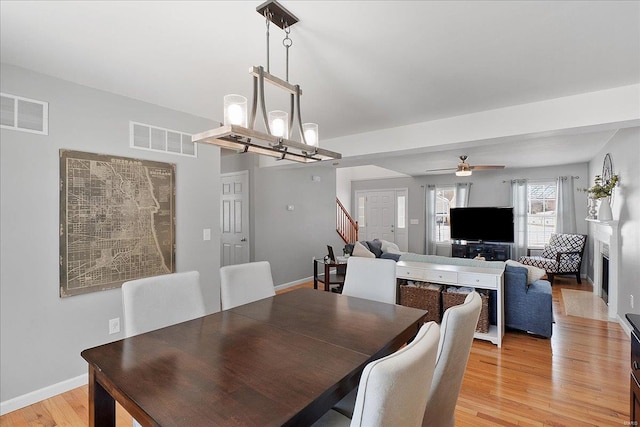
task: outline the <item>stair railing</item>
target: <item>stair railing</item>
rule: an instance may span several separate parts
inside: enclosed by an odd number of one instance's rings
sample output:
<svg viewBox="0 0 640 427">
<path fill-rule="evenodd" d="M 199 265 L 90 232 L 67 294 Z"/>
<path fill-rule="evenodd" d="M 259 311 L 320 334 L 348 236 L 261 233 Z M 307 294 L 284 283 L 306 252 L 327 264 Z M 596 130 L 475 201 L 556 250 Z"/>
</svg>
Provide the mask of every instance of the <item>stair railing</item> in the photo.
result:
<svg viewBox="0 0 640 427">
<path fill-rule="evenodd" d="M 337 205 L 336 215 L 337 213 L 336 222 L 336 230 L 342 239 L 346 244 L 352 243 L 358 241 L 358 223 L 351 216 L 342 204 L 339 199 L 336 198 Z"/>
</svg>

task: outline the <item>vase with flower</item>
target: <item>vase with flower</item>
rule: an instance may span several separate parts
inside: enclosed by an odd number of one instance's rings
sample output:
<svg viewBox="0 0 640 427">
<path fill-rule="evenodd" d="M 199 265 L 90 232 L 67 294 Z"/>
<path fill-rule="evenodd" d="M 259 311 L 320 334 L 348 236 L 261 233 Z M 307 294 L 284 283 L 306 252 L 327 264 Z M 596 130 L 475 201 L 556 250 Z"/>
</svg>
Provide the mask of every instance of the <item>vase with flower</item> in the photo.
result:
<svg viewBox="0 0 640 427">
<path fill-rule="evenodd" d="M 613 190 L 617 185 L 619 179 L 617 175 L 612 175 L 610 179 L 604 181 L 601 175 L 596 175 L 594 179 L 594 185 L 591 187 L 583 190 L 589 194 L 589 198 L 595 200 L 599 201 L 597 219 L 601 221 L 610 221 L 613 219 L 609 198 L 611 197 Z"/>
</svg>

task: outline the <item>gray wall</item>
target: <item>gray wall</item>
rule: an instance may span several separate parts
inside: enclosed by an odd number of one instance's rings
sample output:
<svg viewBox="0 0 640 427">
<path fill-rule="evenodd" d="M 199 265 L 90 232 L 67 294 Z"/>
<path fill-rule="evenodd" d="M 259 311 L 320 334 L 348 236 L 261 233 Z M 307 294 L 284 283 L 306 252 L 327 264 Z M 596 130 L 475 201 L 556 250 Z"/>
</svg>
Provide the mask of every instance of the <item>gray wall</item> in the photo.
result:
<svg viewBox="0 0 640 427">
<path fill-rule="evenodd" d="M 306 166 L 287 169 L 261 168 L 255 170 L 255 186 L 253 210 L 255 217 L 255 260 L 268 260 L 271 264 L 275 285 L 287 283 L 309 277 L 313 275 L 312 257 L 322 257 L 327 254 L 326 245 L 332 245 L 340 256 L 344 245 L 336 231 L 336 191 L 335 170 L 328 167 L 304 165 Z M 294 211 L 286 211 L 286 205 L 294 205 Z M 320 177 L 320 182 L 311 181 L 314 175 Z"/>
<path fill-rule="evenodd" d="M 49 102 L 49 135 L 45 136 L 1 129 L 0 160 L 1 209 L 0 214 L 0 313 L 1 317 L 0 344 L 0 398 L 2 402 L 87 373 L 87 364 L 80 356 L 82 349 L 122 338 L 122 333 L 108 336 L 108 319 L 122 316 L 120 288 L 61 299 L 59 295 L 58 241 L 59 207 L 59 148 L 177 163 L 176 217 L 177 271 L 200 270 L 208 311 L 219 310 L 219 148 L 200 146 L 198 159 L 129 149 L 129 120 L 192 133 L 202 131 L 215 126 L 211 121 L 82 86 L 3 64 L 1 70 L 1 91 Z M 202 241 L 202 228 L 212 228 L 212 241 Z"/>
<path fill-rule="evenodd" d="M 425 189 L 427 185 L 451 185 L 457 182 L 468 182 L 472 183 L 469 200 L 469 206 L 510 206 L 510 182 L 502 182 L 514 179 L 552 179 L 561 176 L 573 175 L 581 177 L 575 183 L 574 193 L 578 233 L 586 234 L 588 229 L 585 219 L 587 215 L 586 194 L 577 190 L 589 185 L 587 163 L 557 166 L 532 168 L 477 171 L 470 177 L 460 178 L 451 173 L 444 175 L 431 175 L 413 178 L 400 178 L 359 181 L 352 181 L 352 207 L 358 206 L 355 200 L 355 192 L 361 190 L 400 188 L 409 187 L 409 204 L 408 213 L 410 219 L 419 219 L 419 225 L 409 225 L 409 252 L 424 253 L 425 247 Z"/>
<path fill-rule="evenodd" d="M 602 173 L 602 165 L 605 154 L 610 153 L 612 158 L 613 172 L 619 175 L 620 181 L 615 193 L 612 206 L 613 218 L 619 221 L 620 241 L 621 268 L 619 279 L 618 302 L 617 313 L 623 320 L 626 313 L 633 313 L 640 314 L 640 285 L 638 280 L 640 273 L 640 128 L 621 129 L 589 163 L 589 186 L 593 185 L 593 177 Z M 590 250 L 588 261 L 589 277 L 593 277 L 593 255 Z M 635 307 L 631 309 L 629 297 L 633 293 L 635 300 Z M 590 239 L 590 248 L 594 244 Z"/>
</svg>

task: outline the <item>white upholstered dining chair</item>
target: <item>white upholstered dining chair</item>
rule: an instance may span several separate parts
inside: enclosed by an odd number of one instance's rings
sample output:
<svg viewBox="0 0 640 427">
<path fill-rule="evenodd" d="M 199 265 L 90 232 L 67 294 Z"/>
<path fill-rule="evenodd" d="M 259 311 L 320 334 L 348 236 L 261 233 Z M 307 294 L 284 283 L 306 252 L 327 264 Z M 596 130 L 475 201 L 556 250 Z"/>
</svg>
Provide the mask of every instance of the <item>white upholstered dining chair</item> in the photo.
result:
<svg viewBox="0 0 640 427">
<path fill-rule="evenodd" d="M 225 266 L 220 268 L 221 286 L 221 309 L 225 310 L 275 295 L 275 291 L 269 262 L 265 261 L 254 262 Z"/>
<path fill-rule="evenodd" d="M 471 292 L 466 298 L 463 304 L 449 308 L 443 314 L 437 360 L 435 370 L 422 425 L 432 427 L 453 427 L 455 423 L 455 409 L 459 393 L 466 368 L 475 331 L 482 307 L 481 296 L 476 292 Z"/>
<path fill-rule="evenodd" d="M 200 285 L 199 272 L 195 271 L 169 274 L 133 280 L 126 282 L 122 285 L 122 292 L 124 327 L 125 336 L 129 337 L 193 319 L 206 315 L 204 301 Z M 142 427 L 134 418 L 132 422 L 134 427 Z"/>
<path fill-rule="evenodd" d="M 176 273 L 150 277 L 125 282 L 122 286 L 122 294 L 125 336 L 128 337 L 182 322 L 206 315 L 204 301 L 200 285 L 199 272 L 195 271 Z"/>
<path fill-rule="evenodd" d="M 346 273 L 342 293 L 344 295 L 395 304 L 396 300 L 396 264 L 395 260 L 372 258 L 357 257 L 351 256 L 348 260 Z"/>
<path fill-rule="evenodd" d="M 440 327 L 440 336 L 437 359 L 431 388 L 423 391 L 429 395 L 422 426 L 445 427 L 454 427 L 455 419 L 455 409 L 462 382 L 482 305 L 480 295 L 476 292 L 471 292 L 466 298 L 463 304 L 449 308 L 444 313 Z M 333 409 L 348 417 L 352 417 L 355 403 L 357 390 L 354 390 L 343 399 Z"/>
<path fill-rule="evenodd" d="M 427 401 L 426 389 L 430 387 L 432 380 L 440 334 L 438 325 L 432 321 L 423 325 L 411 343 L 390 355 L 367 364 L 364 369 L 360 380 L 352 418 L 351 419 L 336 411 L 331 410 L 315 423 L 313 427 L 330 426 L 362 426 L 371 427 L 394 426 L 412 427 L 421 425 Z"/>
</svg>

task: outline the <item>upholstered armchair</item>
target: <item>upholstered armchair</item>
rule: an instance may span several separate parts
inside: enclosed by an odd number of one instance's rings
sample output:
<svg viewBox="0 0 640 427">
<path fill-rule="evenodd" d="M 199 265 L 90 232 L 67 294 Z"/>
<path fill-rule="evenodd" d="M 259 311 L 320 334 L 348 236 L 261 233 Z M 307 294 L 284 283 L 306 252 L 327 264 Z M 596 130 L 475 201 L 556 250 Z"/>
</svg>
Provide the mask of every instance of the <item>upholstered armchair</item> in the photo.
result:
<svg viewBox="0 0 640 427">
<path fill-rule="evenodd" d="M 550 283 L 553 284 L 554 275 L 575 274 L 577 282 L 581 284 L 580 269 L 587 236 L 582 234 L 552 234 L 549 243 L 545 247 L 540 256 L 530 256 L 531 251 L 529 248 L 527 256 L 520 257 L 519 262 L 526 265 L 536 266 L 545 270 Z"/>
</svg>

